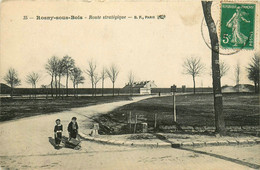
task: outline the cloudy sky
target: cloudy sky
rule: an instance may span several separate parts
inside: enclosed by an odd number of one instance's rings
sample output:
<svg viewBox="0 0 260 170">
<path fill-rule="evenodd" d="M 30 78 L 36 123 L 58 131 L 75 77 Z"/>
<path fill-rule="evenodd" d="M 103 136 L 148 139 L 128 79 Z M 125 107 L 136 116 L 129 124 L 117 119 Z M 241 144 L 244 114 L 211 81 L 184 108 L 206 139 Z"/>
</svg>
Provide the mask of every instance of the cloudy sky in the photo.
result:
<svg viewBox="0 0 260 170">
<path fill-rule="evenodd" d="M 1 46 L 0 53 L 1 57 L 0 64 L 1 82 L 3 82 L 3 76 L 7 72 L 8 68 L 12 67 L 16 69 L 22 81 L 21 87 L 31 87 L 25 81 L 26 75 L 31 72 L 37 72 L 41 75 L 41 79 L 37 86 L 50 83 L 50 77 L 46 72 L 44 67 L 50 57 L 54 55 L 60 57 L 68 55 L 75 59 L 76 65 L 83 70 L 87 70 L 87 62 L 91 59 L 96 60 L 99 72 L 102 67 L 107 67 L 113 63 L 119 67 L 120 71 L 118 79 L 116 83 L 116 87 L 123 87 L 126 82 L 129 71 L 133 71 L 137 80 L 154 80 L 158 87 L 168 87 L 174 84 L 192 86 L 192 80 L 190 76 L 183 74 L 182 64 L 185 58 L 191 56 L 200 57 L 206 67 L 204 75 L 197 78 L 196 82 L 198 86 L 208 87 L 212 84 L 210 73 L 211 51 L 206 45 L 202 37 L 201 31 L 208 41 L 207 29 L 204 24 L 201 24 L 203 17 L 202 7 L 200 1 L 185 1 L 179 2 L 175 1 L 167 2 L 134 2 L 113 2 L 47 1 L 6 1 L 1 4 L 1 23 L 0 42 Z M 241 83 L 249 83 L 246 77 L 246 73 L 245 68 L 256 50 L 250 51 L 240 51 L 233 55 L 220 55 L 220 59 L 228 64 L 231 67 L 228 73 L 222 80 L 222 85 L 228 84 L 233 86 L 235 83 L 234 66 L 239 62 L 242 70 Z M 110 15 L 132 16 L 157 16 L 162 14 L 167 16 L 164 20 L 152 19 L 145 19 L 147 20 L 129 18 L 126 20 L 88 20 L 89 15 L 98 16 Z M 84 20 L 60 20 L 56 21 L 42 20 L 36 20 L 36 16 L 72 16 L 70 15 L 83 16 Z M 219 5 L 214 2 L 213 11 L 215 20 L 219 22 Z M 85 72 L 86 82 L 79 87 L 90 87 L 91 84 Z M 105 87 L 111 87 L 111 83 L 107 78 Z M 22 20 L 25 15 L 35 19 Z M 65 78 L 61 80 L 65 85 Z M 228 51 L 221 51 L 228 54 Z"/>
</svg>

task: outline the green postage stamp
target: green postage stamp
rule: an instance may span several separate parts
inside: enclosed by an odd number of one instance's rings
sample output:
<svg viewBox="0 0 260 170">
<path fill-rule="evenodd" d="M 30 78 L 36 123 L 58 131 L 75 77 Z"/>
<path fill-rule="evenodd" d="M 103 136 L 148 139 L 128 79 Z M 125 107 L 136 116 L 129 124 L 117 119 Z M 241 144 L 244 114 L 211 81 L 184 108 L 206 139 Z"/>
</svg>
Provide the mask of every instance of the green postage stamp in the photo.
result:
<svg viewBox="0 0 260 170">
<path fill-rule="evenodd" d="M 254 49 L 255 39 L 255 12 L 256 8 L 255 4 L 248 4 L 228 3 L 222 3 L 221 6 L 221 22 L 220 43 L 222 48 L 227 49 L 246 49 L 250 50 Z"/>
</svg>

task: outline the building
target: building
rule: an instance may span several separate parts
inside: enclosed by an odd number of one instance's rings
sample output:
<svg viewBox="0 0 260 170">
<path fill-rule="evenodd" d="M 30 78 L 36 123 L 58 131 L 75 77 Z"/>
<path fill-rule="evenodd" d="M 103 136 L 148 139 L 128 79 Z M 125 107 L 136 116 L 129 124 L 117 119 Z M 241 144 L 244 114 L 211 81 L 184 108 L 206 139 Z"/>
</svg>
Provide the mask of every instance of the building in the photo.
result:
<svg viewBox="0 0 260 170">
<path fill-rule="evenodd" d="M 7 85 L 3 83 L 0 83 L 0 91 L 1 93 L 0 94 L 9 94 L 11 91 L 11 87 L 10 87 Z"/>
<path fill-rule="evenodd" d="M 42 87 L 47 88 L 51 88 L 51 84 L 44 86 L 43 84 Z M 60 84 L 60 88 L 65 88 L 65 87 L 61 82 Z M 54 89 L 55 88 L 56 88 L 54 80 L 52 84 Z M 57 88 L 59 88 L 59 82 L 57 82 Z"/>
<path fill-rule="evenodd" d="M 146 94 L 151 94 L 151 90 L 152 88 L 156 88 L 157 87 L 155 83 L 153 82 L 155 81 L 142 81 L 138 82 L 134 82 L 132 86 L 129 83 L 125 85 L 126 86 L 122 89 L 126 92 L 127 92 L 131 93 L 132 90 L 132 93 Z"/>
</svg>

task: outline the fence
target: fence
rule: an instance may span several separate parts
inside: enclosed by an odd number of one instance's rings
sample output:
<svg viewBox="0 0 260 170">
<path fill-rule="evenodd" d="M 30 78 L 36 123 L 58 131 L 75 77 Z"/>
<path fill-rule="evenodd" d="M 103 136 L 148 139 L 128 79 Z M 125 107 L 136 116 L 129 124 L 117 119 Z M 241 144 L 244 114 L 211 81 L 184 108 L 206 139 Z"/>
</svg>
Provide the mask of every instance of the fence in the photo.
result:
<svg viewBox="0 0 260 170">
<path fill-rule="evenodd" d="M 26 95 L 37 94 L 35 95 L 44 94 L 51 94 L 53 91 L 53 94 L 56 94 L 56 90 L 54 87 L 53 89 L 49 88 L 14 88 L 13 90 L 13 94 L 16 95 Z M 76 94 L 88 94 L 90 95 L 94 93 L 98 94 L 102 94 L 102 89 L 100 88 L 95 89 L 89 88 L 78 88 L 74 90 L 73 88 L 69 88 L 68 90 L 68 94 L 72 95 L 75 91 Z M 171 92 L 170 88 L 152 88 L 151 90 L 152 94 L 165 93 L 169 93 Z M 121 88 L 115 88 L 114 90 L 115 94 L 128 94 L 130 93 L 129 90 Z M 212 92 L 212 88 L 196 88 L 196 92 Z M 10 88 L 0 88 L 0 93 L 3 94 L 10 94 L 11 90 Z M 111 94 L 113 93 L 113 89 L 111 88 L 104 88 L 103 90 L 103 94 Z M 57 94 L 61 93 L 62 94 L 67 94 L 67 90 L 68 89 L 63 88 L 59 89 L 61 90 L 57 89 Z M 186 92 L 189 93 L 193 92 L 193 88 L 186 88 Z M 180 93 L 182 92 L 182 88 L 177 88 L 177 92 Z M 141 91 L 136 90 L 132 93 L 137 94 L 141 93 L 139 92 Z"/>
</svg>

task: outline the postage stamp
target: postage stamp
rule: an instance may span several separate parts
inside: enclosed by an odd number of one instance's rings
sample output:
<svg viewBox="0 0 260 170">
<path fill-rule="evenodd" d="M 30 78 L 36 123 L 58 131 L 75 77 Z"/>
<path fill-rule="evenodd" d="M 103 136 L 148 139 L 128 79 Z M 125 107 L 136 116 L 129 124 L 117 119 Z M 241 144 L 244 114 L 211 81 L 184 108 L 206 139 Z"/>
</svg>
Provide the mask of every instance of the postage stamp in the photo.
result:
<svg viewBox="0 0 260 170">
<path fill-rule="evenodd" d="M 255 4 L 251 4 L 231 3 L 222 3 L 221 6 L 221 13 L 220 40 L 220 44 L 223 49 L 243 49 L 252 50 L 256 47 L 254 47 L 255 43 L 255 12 L 256 8 Z"/>
</svg>

